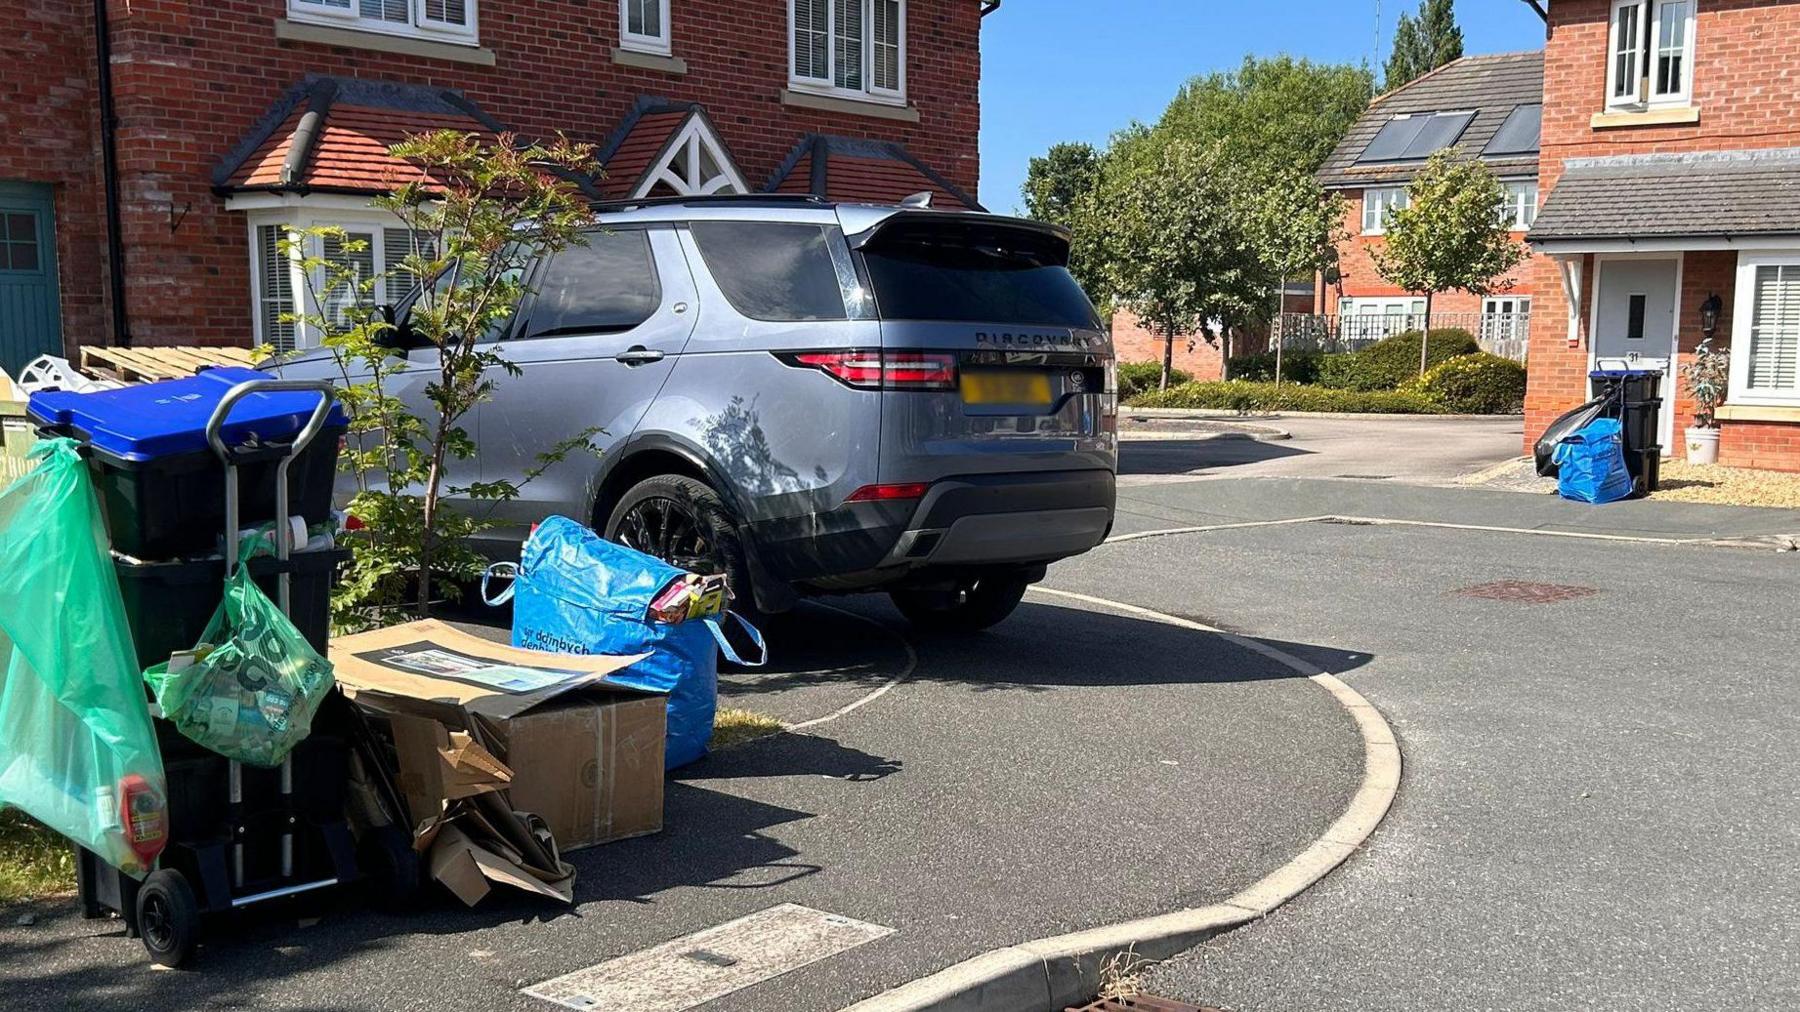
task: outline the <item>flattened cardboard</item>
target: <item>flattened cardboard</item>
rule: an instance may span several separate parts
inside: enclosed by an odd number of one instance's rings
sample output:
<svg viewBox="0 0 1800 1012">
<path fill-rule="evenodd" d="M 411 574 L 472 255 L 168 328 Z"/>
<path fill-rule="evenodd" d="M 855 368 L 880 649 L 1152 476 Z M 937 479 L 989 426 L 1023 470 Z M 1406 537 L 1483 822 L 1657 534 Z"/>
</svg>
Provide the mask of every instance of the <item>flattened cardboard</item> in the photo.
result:
<svg viewBox="0 0 1800 1012">
<path fill-rule="evenodd" d="M 355 699 L 363 693 L 452 705 L 491 719 L 506 720 L 564 693 L 590 687 L 621 688 L 604 684 L 606 676 L 625 669 L 648 655 L 571 655 L 529 650 L 486 641 L 435 620 L 425 620 L 335 639 L 329 652 L 337 682 Z"/>
</svg>

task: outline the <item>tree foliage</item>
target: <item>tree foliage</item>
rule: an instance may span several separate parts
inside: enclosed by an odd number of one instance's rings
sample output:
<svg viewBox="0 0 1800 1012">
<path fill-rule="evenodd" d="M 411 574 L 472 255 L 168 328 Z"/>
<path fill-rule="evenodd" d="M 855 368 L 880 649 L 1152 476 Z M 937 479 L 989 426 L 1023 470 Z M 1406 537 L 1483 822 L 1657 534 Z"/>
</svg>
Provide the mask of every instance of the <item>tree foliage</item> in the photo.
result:
<svg viewBox="0 0 1800 1012">
<path fill-rule="evenodd" d="M 1203 145 L 1220 144 L 1223 157 L 1255 176 L 1288 171 L 1314 174 L 1370 102 L 1373 89 L 1372 76 L 1365 67 L 1323 64 L 1283 55 L 1267 58 L 1248 56 L 1235 71 L 1211 73 L 1188 81 L 1170 104 L 1155 128 Z"/>
<path fill-rule="evenodd" d="M 1385 66 L 1383 90 L 1391 92 L 1435 69 L 1462 57 L 1464 53 L 1463 35 L 1454 15 L 1454 0 L 1423 0 L 1416 16 L 1402 13 L 1398 20 L 1389 58 Z"/>
<path fill-rule="evenodd" d="M 476 576 L 483 563 L 467 540 L 494 524 L 476 513 L 444 510 L 446 496 L 493 503 L 518 497 L 521 483 L 498 479 L 457 487 L 446 482 L 449 461 L 472 459 L 478 448 L 462 420 L 492 394 L 501 377 L 521 374 L 488 337 L 508 320 L 525 291 L 523 273 L 533 258 L 580 242 L 592 212 L 568 177 L 592 167 L 591 149 L 560 140 L 552 145 L 522 145 L 508 134 L 492 140 L 454 130 L 407 138 L 389 151 L 421 169 L 420 177 L 373 201 L 414 237 L 411 252 L 379 275 L 358 268 L 369 245 L 332 226 L 287 233 L 281 252 L 301 263 L 308 290 L 304 311 L 285 318 L 314 332 L 334 357 L 351 423 L 341 465 L 357 479 L 349 510 L 364 526 L 347 537 L 354 554 L 349 574 L 334 596 L 334 618 L 341 627 L 376 623 L 409 604 L 421 616 L 428 614 L 435 580 Z M 527 481 L 575 451 L 593 451 L 591 428 L 543 450 Z M 377 292 L 423 285 L 399 329 L 375 302 Z M 422 415 L 395 391 L 421 381 L 424 397 Z"/>
</svg>

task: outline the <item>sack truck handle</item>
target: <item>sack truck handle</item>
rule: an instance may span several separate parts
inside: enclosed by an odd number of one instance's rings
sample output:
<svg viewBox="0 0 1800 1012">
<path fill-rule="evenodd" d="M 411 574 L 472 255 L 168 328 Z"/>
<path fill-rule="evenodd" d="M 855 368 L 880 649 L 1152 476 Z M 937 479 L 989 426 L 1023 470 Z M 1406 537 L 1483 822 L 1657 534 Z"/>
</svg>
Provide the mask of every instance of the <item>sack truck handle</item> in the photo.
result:
<svg viewBox="0 0 1800 1012">
<path fill-rule="evenodd" d="M 224 441 L 222 431 L 232 407 L 246 396 L 257 393 L 316 392 L 321 398 L 301 432 L 291 441 L 276 467 L 274 539 L 279 562 L 278 603 L 283 614 L 291 617 L 289 561 L 291 550 L 288 528 L 288 467 L 322 430 L 336 399 L 330 382 L 286 379 L 259 379 L 236 384 L 221 399 L 205 426 L 206 439 L 225 469 L 225 511 L 224 554 L 227 582 L 237 569 L 240 516 L 238 473 L 232 450 Z M 243 791 L 241 763 L 234 759 L 228 763 L 228 810 L 235 829 L 232 850 L 232 879 L 234 888 L 241 890 L 246 884 L 242 807 Z M 294 828 L 292 755 L 288 755 L 280 765 L 279 789 L 284 820 L 280 838 L 280 867 L 282 882 L 291 884 L 294 874 Z M 255 898 L 284 894 L 302 888 L 335 884 L 335 877 L 298 887 L 287 885 Z M 251 901 L 253 897 L 237 897 L 234 906 Z"/>
</svg>

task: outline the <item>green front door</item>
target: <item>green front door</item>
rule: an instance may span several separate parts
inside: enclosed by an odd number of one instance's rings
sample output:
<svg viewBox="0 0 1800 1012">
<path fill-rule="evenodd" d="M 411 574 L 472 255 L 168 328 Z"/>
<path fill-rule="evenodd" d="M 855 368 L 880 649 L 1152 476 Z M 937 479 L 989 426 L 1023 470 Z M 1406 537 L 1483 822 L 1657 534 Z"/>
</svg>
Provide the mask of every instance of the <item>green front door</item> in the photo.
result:
<svg viewBox="0 0 1800 1012">
<path fill-rule="evenodd" d="M 22 365 L 43 354 L 62 355 L 52 189 L 48 185 L 0 181 L 0 368 L 15 378 Z"/>
</svg>

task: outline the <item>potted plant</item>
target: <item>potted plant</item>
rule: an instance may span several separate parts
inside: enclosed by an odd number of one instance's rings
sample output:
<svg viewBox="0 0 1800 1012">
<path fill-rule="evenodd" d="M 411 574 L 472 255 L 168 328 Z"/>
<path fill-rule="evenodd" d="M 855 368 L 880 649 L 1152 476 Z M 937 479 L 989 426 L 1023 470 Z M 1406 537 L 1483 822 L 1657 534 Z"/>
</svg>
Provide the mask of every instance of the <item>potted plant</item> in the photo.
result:
<svg viewBox="0 0 1800 1012">
<path fill-rule="evenodd" d="M 1699 344 L 1691 360 L 1680 369 L 1685 389 L 1695 402 L 1694 424 L 1686 429 L 1686 458 L 1689 464 L 1713 464 L 1717 462 L 1720 434 L 1717 422 L 1717 408 L 1726 395 L 1729 361 L 1729 352 L 1713 348 L 1710 334 Z"/>
</svg>

